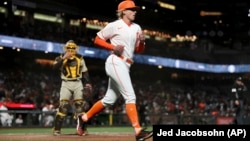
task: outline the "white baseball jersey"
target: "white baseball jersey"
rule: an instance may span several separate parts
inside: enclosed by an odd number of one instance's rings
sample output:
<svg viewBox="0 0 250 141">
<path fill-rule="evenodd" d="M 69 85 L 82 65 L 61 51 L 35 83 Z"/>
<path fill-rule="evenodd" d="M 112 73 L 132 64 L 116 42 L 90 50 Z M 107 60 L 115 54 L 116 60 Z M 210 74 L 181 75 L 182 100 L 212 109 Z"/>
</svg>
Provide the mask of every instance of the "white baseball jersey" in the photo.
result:
<svg viewBox="0 0 250 141">
<path fill-rule="evenodd" d="M 107 91 L 102 101 L 104 105 L 105 106 L 109 105 L 113 105 L 117 99 L 119 94 L 121 94 L 125 100 L 126 103 L 134 103 L 136 102 L 136 98 L 134 90 L 132 84 L 129 72 L 131 64 L 130 64 L 123 60 L 119 57 L 114 54 L 111 54 L 107 59 L 105 64 L 105 68 L 106 72 L 109 77 L 109 82 Z M 128 25 L 121 19 L 115 21 L 110 23 L 96 34 L 102 39 L 107 40 L 105 41 L 110 40 L 110 43 L 115 46 L 118 45 L 122 45 L 124 46 L 124 50 L 122 54 L 125 57 L 132 59 L 134 54 L 135 49 L 138 36 L 138 34 L 142 32 L 141 28 L 138 24 L 134 23 L 130 24 L 132 25 Z"/>
<path fill-rule="evenodd" d="M 101 38 L 106 40 L 110 39 L 111 44 L 114 45 L 122 45 L 125 47 L 122 55 L 128 58 L 133 58 L 133 56 L 136 44 L 137 35 L 142 32 L 141 29 L 141 28 L 138 24 L 134 23 L 132 23 L 129 27 L 122 19 L 118 19 L 120 20 L 117 20 L 108 24 L 105 28 L 98 32 L 97 35 Z"/>
</svg>

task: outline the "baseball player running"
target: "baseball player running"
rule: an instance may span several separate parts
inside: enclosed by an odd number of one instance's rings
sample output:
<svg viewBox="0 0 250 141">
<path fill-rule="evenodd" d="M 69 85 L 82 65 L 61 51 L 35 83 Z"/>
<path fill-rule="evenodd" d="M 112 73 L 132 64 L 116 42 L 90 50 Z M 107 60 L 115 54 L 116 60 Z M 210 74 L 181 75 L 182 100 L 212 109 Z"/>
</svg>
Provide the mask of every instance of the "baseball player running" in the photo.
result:
<svg viewBox="0 0 250 141">
<path fill-rule="evenodd" d="M 130 0 L 126 0 L 121 2 L 118 6 L 117 13 L 119 19 L 106 25 L 103 29 L 98 32 L 96 37 L 94 41 L 95 45 L 96 45 L 109 50 L 112 52 L 106 60 L 105 65 L 106 74 L 109 76 L 109 81 L 107 90 L 105 96 L 100 100 L 96 102 L 86 114 L 80 114 L 78 117 L 77 124 L 78 134 L 82 134 L 82 125 L 95 115 L 100 112 L 106 107 L 114 104 L 121 93 L 125 101 L 125 105 L 126 112 L 135 131 L 135 136 L 136 140 L 141 141 L 151 137 L 154 133 L 151 131 L 147 131 L 142 128 L 139 122 L 138 114 L 136 106 L 136 96 L 132 84 L 129 72 L 130 68 L 133 63 L 132 57 L 133 59 L 134 52 L 138 53 L 142 53 L 145 48 L 145 37 L 142 33 L 141 27 L 137 24 L 133 22 L 135 19 L 136 14 L 139 7 L 134 5 L 136 4 Z"/>
<path fill-rule="evenodd" d="M 84 106 L 85 102 L 83 98 L 83 91 L 85 87 L 87 90 L 91 90 L 92 88 L 89 77 L 88 70 L 85 63 L 83 56 L 77 54 L 78 48 L 76 44 L 73 40 L 69 40 L 64 47 L 64 54 L 61 55 L 57 57 L 56 58 L 52 68 L 56 69 L 60 69 L 61 73 L 61 78 L 62 80 L 60 92 L 60 102 L 58 110 L 56 114 L 54 124 L 53 131 L 53 135 L 57 136 L 61 134 L 61 130 L 63 122 L 67 114 L 70 104 L 69 102 L 72 97 L 74 101 L 75 111 L 75 113 L 74 118 L 77 119 L 77 115 L 81 113 L 84 113 Z M 81 135 L 86 135 L 87 131 L 86 126 L 83 126 L 82 133 L 77 135 L 83 136 Z M 83 83 L 84 81 L 84 85 L 83 87 Z M 83 77 L 83 82 L 82 80 Z"/>
</svg>

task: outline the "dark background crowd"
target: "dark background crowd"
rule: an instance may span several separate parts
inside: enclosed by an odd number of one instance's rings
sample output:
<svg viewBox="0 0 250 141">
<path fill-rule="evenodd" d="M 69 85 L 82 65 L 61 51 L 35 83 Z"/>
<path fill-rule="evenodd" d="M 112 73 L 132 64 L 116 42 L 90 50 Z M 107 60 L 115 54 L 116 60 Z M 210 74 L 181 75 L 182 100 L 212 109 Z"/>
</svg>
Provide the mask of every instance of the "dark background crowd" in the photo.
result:
<svg viewBox="0 0 250 141">
<path fill-rule="evenodd" d="M 231 76 L 215 78 L 215 76 L 211 75 L 211 79 L 201 77 L 205 74 L 196 73 L 198 78 L 192 78 L 192 72 L 185 72 L 190 73 L 190 77 L 176 78 L 172 75 L 173 69 L 159 71 L 153 67 L 137 64 L 133 64 L 136 66 L 131 73 L 133 83 L 137 97 L 137 104 L 140 114 L 145 115 L 151 114 L 168 115 L 174 114 L 189 115 L 214 116 L 219 116 L 234 117 L 236 112 L 234 98 L 231 92 L 231 88 L 233 84 L 235 76 Z M 35 58 L 26 59 L 25 55 L 34 54 L 38 57 L 40 53 L 23 51 L 17 55 L 14 50 L 3 48 L 5 49 L 0 51 L 2 57 L 9 61 L 1 62 L 0 81 L 0 97 L 1 101 L 35 104 L 36 110 L 42 110 L 48 101 L 56 109 L 59 104 L 59 91 L 61 82 L 58 71 L 53 70 L 49 64 L 42 65 L 34 61 Z M 84 96 L 89 105 L 89 106 L 104 96 L 106 90 L 108 78 L 102 69 L 105 61 L 91 58 L 86 58 L 87 65 L 93 66 L 97 64 L 96 68 L 90 66 L 90 75 L 94 90 L 92 94 Z M 114 106 L 104 111 L 104 113 L 108 113 L 123 114 L 125 111 L 124 106 L 119 106 L 124 103 L 122 100 L 121 96 Z M 245 117 L 250 117 L 250 103 L 249 99 L 245 99 L 244 110 Z M 247 87 L 249 84 L 249 79 L 243 77 Z M 149 70 L 139 74 L 137 73 L 145 70 Z M 246 91 L 246 96 L 248 96 L 250 92 Z M 154 71 L 163 74 L 152 73 Z M 5 55 L 6 53 L 11 55 Z"/>
</svg>

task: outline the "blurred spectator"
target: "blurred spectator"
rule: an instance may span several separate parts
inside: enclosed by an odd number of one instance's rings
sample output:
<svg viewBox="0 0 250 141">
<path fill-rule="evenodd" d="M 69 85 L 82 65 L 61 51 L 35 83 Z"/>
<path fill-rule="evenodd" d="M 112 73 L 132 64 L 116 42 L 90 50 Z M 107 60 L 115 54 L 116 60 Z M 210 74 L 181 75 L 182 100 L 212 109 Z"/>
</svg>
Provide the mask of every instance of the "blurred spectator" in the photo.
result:
<svg viewBox="0 0 250 141">
<path fill-rule="evenodd" d="M 139 116 L 140 124 L 146 127 L 147 126 L 151 123 L 150 122 L 149 120 L 146 112 L 147 112 L 146 108 L 147 106 L 143 101 L 139 101 L 138 106 L 138 110 Z"/>
<path fill-rule="evenodd" d="M 246 94 L 247 88 L 242 79 L 242 77 L 238 77 L 235 81 L 231 90 L 232 90 L 233 98 L 235 100 L 236 112 L 236 124 L 243 124 L 244 112 L 245 112 L 244 107 L 244 101 L 246 98 Z"/>
<path fill-rule="evenodd" d="M 46 101 L 44 107 L 42 109 L 42 113 L 39 117 L 40 124 L 41 122 L 42 124 L 42 125 L 46 127 L 51 126 L 52 126 L 52 125 L 54 121 L 54 115 L 55 109 L 53 105 L 48 101 Z"/>
<path fill-rule="evenodd" d="M 23 124 L 23 119 L 22 114 L 18 114 L 17 118 L 15 120 L 15 124 L 18 126 L 22 126 Z"/>
<path fill-rule="evenodd" d="M 6 105 L 7 105 L 7 101 L 3 101 L 3 102 L 0 106 L 0 114 L 1 122 L 2 126 L 7 126 L 11 127 L 12 125 L 13 115 L 12 115 L 8 113 L 8 109 Z"/>
</svg>

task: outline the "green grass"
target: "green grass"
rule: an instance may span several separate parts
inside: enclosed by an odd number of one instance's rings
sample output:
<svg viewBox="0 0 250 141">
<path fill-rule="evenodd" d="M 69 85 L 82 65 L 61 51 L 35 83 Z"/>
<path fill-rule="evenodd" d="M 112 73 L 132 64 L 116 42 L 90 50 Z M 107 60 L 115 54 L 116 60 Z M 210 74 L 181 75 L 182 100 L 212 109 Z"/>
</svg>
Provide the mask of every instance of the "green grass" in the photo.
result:
<svg viewBox="0 0 250 141">
<path fill-rule="evenodd" d="M 0 135 L 3 134 L 27 134 L 25 133 L 32 134 L 51 134 L 52 132 L 52 128 L 0 128 Z M 124 133 L 133 133 L 134 131 L 135 130 L 131 127 L 88 127 L 88 131 L 91 133 L 95 133 L 96 132 L 100 133 L 100 132 L 117 133 L 115 132 Z M 75 128 L 62 128 L 62 132 L 65 134 L 75 133 Z M 148 130 L 152 130 L 152 128 L 148 128 Z"/>
</svg>

